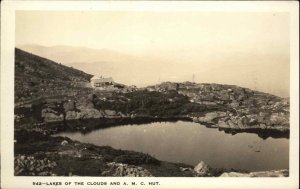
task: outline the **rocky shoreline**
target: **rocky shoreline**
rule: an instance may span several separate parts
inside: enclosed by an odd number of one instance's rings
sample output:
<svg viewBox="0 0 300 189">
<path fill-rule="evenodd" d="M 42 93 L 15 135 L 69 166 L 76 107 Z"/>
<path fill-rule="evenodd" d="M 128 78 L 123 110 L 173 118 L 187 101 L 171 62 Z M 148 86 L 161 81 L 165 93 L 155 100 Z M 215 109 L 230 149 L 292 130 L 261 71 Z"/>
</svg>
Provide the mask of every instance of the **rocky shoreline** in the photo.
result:
<svg viewBox="0 0 300 189">
<path fill-rule="evenodd" d="M 244 108 L 232 110 L 231 108 L 222 109 L 222 107 L 213 105 L 206 106 L 194 105 L 195 101 L 187 106 L 191 106 L 191 111 L 184 114 L 168 114 L 168 111 L 174 111 L 171 109 L 166 111 L 163 115 L 147 114 L 142 114 L 134 111 L 135 109 L 129 113 L 124 112 L 103 107 L 109 105 L 109 107 L 120 106 L 124 106 L 124 102 L 122 103 L 117 100 L 100 100 L 96 95 L 90 94 L 88 98 L 63 100 L 47 100 L 43 103 L 33 104 L 28 107 L 24 106 L 15 108 L 15 121 L 16 129 L 21 128 L 49 131 L 53 132 L 66 131 L 80 131 L 84 133 L 100 128 L 128 124 L 137 124 L 153 122 L 172 121 L 184 120 L 185 121 L 192 121 L 211 128 L 217 128 L 223 130 L 227 133 L 235 134 L 241 132 L 245 132 L 256 133 L 264 138 L 269 136 L 289 138 L 289 114 L 285 107 L 289 105 L 287 101 L 279 101 L 275 103 L 276 105 L 272 110 L 267 112 L 262 110 L 257 112 L 251 109 L 244 110 Z M 142 92 L 138 95 L 152 95 L 152 92 Z M 178 104 L 179 111 L 184 111 L 185 109 L 180 107 L 182 104 Z M 173 107 L 172 102 L 168 105 Z M 104 106 L 103 103 L 109 103 Z M 131 99 L 126 100 L 130 102 Z M 180 98 L 186 98 L 181 96 Z M 117 95 L 122 96 L 122 94 Z"/>
<path fill-rule="evenodd" d="M 253 133 L 257 134 L 263 138 L 267 138 L 269 136 L 276 138 L 284 137 L 285 138 L 289 138 L 289 127 L 285 126 L 289 123 L 289 117 L 285 116 L 286 115 L 276 113 L 271 115 L 271 118 L 267 120 L 267 119 L 258 115 L 245 115 L 241 116 L 237 115 L 234 116 L 231 112 L 222 112 L 216 111 L 207 113 L 203 116 L 195 117 L 192 118 L 193 122 L 199 123 L 212 128 L 218 128 L 219 130 L 223 130 L 227 133 L 235 134 L 244 132 Z"/>
<path fill-rule="evenodd" d="M 105 117 L 104 118 L 92 119 L 94 118 L 84 119 L 76 119 L 65 121 L 61 121 L 48 123 L 44 123 L 32 124 L 31 127 L 25 126 L 19 128 L 24 128 L 29 131 L 33 131 L 43 133 L 48 135 L 50 134 L 54 134 L 65 131 L 70 132 L 76 132 L 78 131 L 85 134 L 93 131 L 99 129 L 112 127 L 116 127 L 124 125 L 134 125 L 145 124 L 155 122 L 170 122 L 185 121 L 199 123 L 199 126 L 203 126 L 214 129 L 217 129 L 226 133 L 234 135 L 240 133 L 252 133 L 256 134 L 261 138 L 265 139 L 269 137 L 276 138 L 289 138 L 289 129 L 283 130 L 271 127 L 267 128 L 263 128 L 255 126 L 249 127 L 238 128 L 232 127 L 233 128 L 222 127 L 210 123 L 199 121 L 189 117 L 175 117 L 166 118 L 144 117 L 137 117 L 133 118 L 129 117 L 109 118 Z"/>
</svg>

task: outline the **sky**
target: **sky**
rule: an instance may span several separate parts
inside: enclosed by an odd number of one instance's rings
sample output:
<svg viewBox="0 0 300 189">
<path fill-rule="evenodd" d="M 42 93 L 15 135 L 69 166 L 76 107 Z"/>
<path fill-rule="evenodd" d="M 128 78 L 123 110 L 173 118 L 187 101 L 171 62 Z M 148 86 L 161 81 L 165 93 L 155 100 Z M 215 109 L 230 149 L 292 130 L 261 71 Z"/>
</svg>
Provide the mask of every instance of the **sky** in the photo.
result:
<svg viewBox="0 0 300 189">
<path fill-rule="evenodd" d="M 170 12 L 139 12 L 103 11 L 99 12 L 77 11 L 16 11 L 16 45 L 35 44 L 46 46 L 60 45 L 86 47 L 94 49 L 107 49 L 121 53 L 141 57 L 152 61 L 153 69 L 138 69 L 139 76 L 135 76 L 128 73 L 128 77 L 133 77 L 138 84 L 149 83 L 160 81 L 178 81 L 191 80 L 193 74 L 196 82 L 209 82 L 240 85 L 285 97 L 289 96 L 289 14 L 274 12 L 263 13 L 247 12 Z M 141 75 L 148 75 L 147 81 L 142 81 Z M 166 70 L 156 74 L 154 68 Z M 150 75 L 154 76 L 152 82 Z M 172 70 L 168 73 L 168 67 Z M 142 60 L 141 64 L 145 64 Z"/>
</svg>

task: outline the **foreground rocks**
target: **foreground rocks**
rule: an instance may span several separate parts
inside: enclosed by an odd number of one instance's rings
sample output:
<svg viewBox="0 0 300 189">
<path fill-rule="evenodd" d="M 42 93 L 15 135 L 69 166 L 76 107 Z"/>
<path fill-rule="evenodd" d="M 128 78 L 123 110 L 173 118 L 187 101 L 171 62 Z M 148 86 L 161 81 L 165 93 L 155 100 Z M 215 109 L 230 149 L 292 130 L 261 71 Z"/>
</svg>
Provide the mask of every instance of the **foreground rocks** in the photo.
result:
<svg viewBox="0 0 300 189">
<path fill-rule="evenodd" d="M 202 161 L 200 161 L 194 168 L 188 167 L 180 167 L 180 170 L 183 172 L 187 172 L 185 173 L 189 172 L 193 177 L 207 177 L 212 176 L 214 175 L 213 170 L 212 168 L 211 168 L 206 164 Z"/>
<path fill-rule="evenodd" d="M 108 167 L 109 165 L 109 170 L 107 171 L 102 172 L 101 176 L 108 176 L 125 177 L 149 177 L 153 176 L 149 171 L 141 167 L 132 165 L 125 164 L 119 163 L 112 162 L 107 164 Z"/>
<path fill-rule="evenodd" d="M 180 167 L 181 172 L 189 172 L 195 177 L 288 177 L 289 175 L 289 170 L 287 169 L 278 170 L 264 171 L 255 172 L 235 171 L 218 170 L 210 167 L 202 161 L 201 161 L 192 169 L 193 168 L 188 168 Z"/>
<path fill-rule="evenodd" d="M 287 169 L 284 169 L 280 170 L 265 171 L 255 172 L 246 173 L 230 172 L 226 172 L 221 175 L 221 177 L 288 177 L 289 175 L 289 171 Z"/>
<path fill-rule="evenodd" d="M 31 156 L 21 155 L 17 155 L 14 160 L 15 171 L 15 175 L 17 176 L 21 175 L 26 176 L 54 176 L 56 175 L 52 173 L 52 169 L 57 166 L 56 162 L 50 161 L 50 160 L 46 158 L 42 159 L 36 159 L 35 157 Z"/>
</svg>

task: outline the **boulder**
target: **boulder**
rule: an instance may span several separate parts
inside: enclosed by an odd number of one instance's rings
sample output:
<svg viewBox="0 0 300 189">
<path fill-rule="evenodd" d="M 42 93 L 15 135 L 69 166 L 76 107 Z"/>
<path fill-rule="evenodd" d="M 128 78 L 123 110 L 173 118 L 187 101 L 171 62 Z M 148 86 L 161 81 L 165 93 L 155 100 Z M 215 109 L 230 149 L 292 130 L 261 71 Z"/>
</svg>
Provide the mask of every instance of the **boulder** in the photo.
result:
<svg viewBox="0 0 300 189">
<path fill-rule="evenodd" d="M 256 119 L 252 118 L 250 118 L 249 121 L 249 125 L 256 125 L 258 123 Z"/>
<path fill-rule="evenodd" d="M 48 113 L 58 114 L 58 112 L 49 107 L 42 109 L 41 114 L 42 117 L 46 117 L 44 116 Z"/>
<path fill-rule="evenodd" d="M 116 111 L 112 110 L 104 110 L 105 115 L 108 116 L 116 116 L 117 115 Z"/>
<path fill-rule="evenodd" d="M 223 120 L 219 120 L 218 123 L 219 128 L 230 128 L 229 124 L 228 124 Z"/>
<path fill-rule="evenodd" d="M 239 125 L 235 124 L 234 120 L 235 122 L 235 118 L 228 120 L 227 123 L 229 126 L 229 128 L 234 129 L 238 128 L 238 126 Z"/>
<path fill-rule="evenodd" d="M 281 113 L 272 113 L 270 116 L 270 123 L 273 125 L 288 125 L 289 123 L 289 116 L 287 114 Z"/>
<path fill-rule="evenodd" d="M 257 125 L 258 123 L 258 116 L 256 115 L 250 114 L 252 115 L 246 115 L 247 119 L 247 122 L 249 126 Z"/>
<path fill-rule="evenodd" d="M 274 170 L 268 171 L 252 172 L 250 173 L 250 177 L 288 177 L 289 175 L 289 171 L 287 169 L 284 169 L 280 170 Z"/>
<path fill-rule="evenodd" d="M 193 171 L 193 169 L 188 167 L 189 168 L 180 167 L 180 171 Z"/>
<path fill-rule="evenodd" d="M 63 114 L 57 115 L 53 113 L 46 113 L 42 114 L 42 116 L 43 117 L 45 122 L 60 122 L 64 120 Z"/>
<path fill-rule="evenodd" d="M 242 119 L 241 119 L 237 119 L 237 124 L 239 128 L 243 128 L 247 126 L 244 126 L 243 121 Z"/>
<path fill-rule="evenodd" d="M 199 117 L 198 120 L 199 122 L 208 123 L 214 123 L 213 120 L 217 118 L 220 118 L 226 116 L 226 112 L 208 112 L 210 113 L 206 113 L 204 117 Z"/>
<path fill-rule="evenodd" d="M 222 174 L 221 173 L 220 177 L 250 177 L 250 174 L 246 173 L 231 172 L 226 172 Z"/>
<path fill-rule="evenodd" d="M 198 118 L 196 117 L 192 117 L 193 122 L 198 122 Z"/>
<path fill-rule="evenodd" d="M 197 176 L 208 176 L 210 174 L 210 170 L 209 166 L 202 161 L 201 161 L 194 167 L 194 171 L 195 171 Z"/>
<path fill-rule="evenodd" d="M 69 142 L 65 140 L 64 139 L 61 143 L 62 146 L 66 146 L 68 143 Z"/>
</svg>

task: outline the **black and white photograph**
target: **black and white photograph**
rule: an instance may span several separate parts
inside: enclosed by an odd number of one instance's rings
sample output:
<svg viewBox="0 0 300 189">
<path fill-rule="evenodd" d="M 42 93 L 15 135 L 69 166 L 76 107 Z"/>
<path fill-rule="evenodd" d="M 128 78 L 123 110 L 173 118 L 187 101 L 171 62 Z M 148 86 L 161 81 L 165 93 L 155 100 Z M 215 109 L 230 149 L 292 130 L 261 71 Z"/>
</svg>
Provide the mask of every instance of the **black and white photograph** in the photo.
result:
<svg viewBox="0 0 300 189">
<path fill-rule="evenodd" d="M 11 83 L 1 83 L 2 92 L 6 91 L 4 87 L 9 84 L 13 90 L 10 96 L 13 119 L 5 128 L 10 127 L 12 133 L 10 138 L 12 149 L 10 163 L 13 167 L 11 171 L 13 178 L 31 179 L 29 187 L 51 187 L 67 184 L 53 181 L 57 178 L 91 178 L 99 180 L 72 184 L 98 188 L 112 187 L 159 188 L 162 183 L 155 179 L 133 183 L 115 180 L 102 182 L 100 178 L 138 177 L 167 179 L 172 178 L 213 178 L 217 179 L 231 177 L 236 179 L 254 177 L 278 179 L 291 178 L 291 159 L 298 157 L 291 155 L 291 140 L 299 135 L 291 132 L 299 129 L 299 118 L 293 122 L 290 116 L 299 110 L 291 107 L 296 101 L 292 99 L 292 93 L 299 94 L 298 88 L 291 84 L 296 71 L 293 66 L 295 50 L 291 39 L 295 36 L 291 11 L 278 11 L 271 9 L 267 11 L 203 11 L 179 9 L 106 9 L 81 9 L 52 10 L 33 8 L 33 10 L 27 8 L 14 10 L 14 36 L 12 55 L 14 60 L 6 63 L 12 66 Z M 1 169 L 1 182 L 5 182 L 5 176 Z M 294 2 L 290 7 L 300 6 Z M 186 180 L 187 185 L 194 180 Z M 177 2 L 185 5 L 189 2 Z M 4 127 L 1 123 L 2 136 Z M 1 150 L 6 147 L 1 144 Z M 1 167 L 5 166 L 2 160 Z"/>
</svg>

